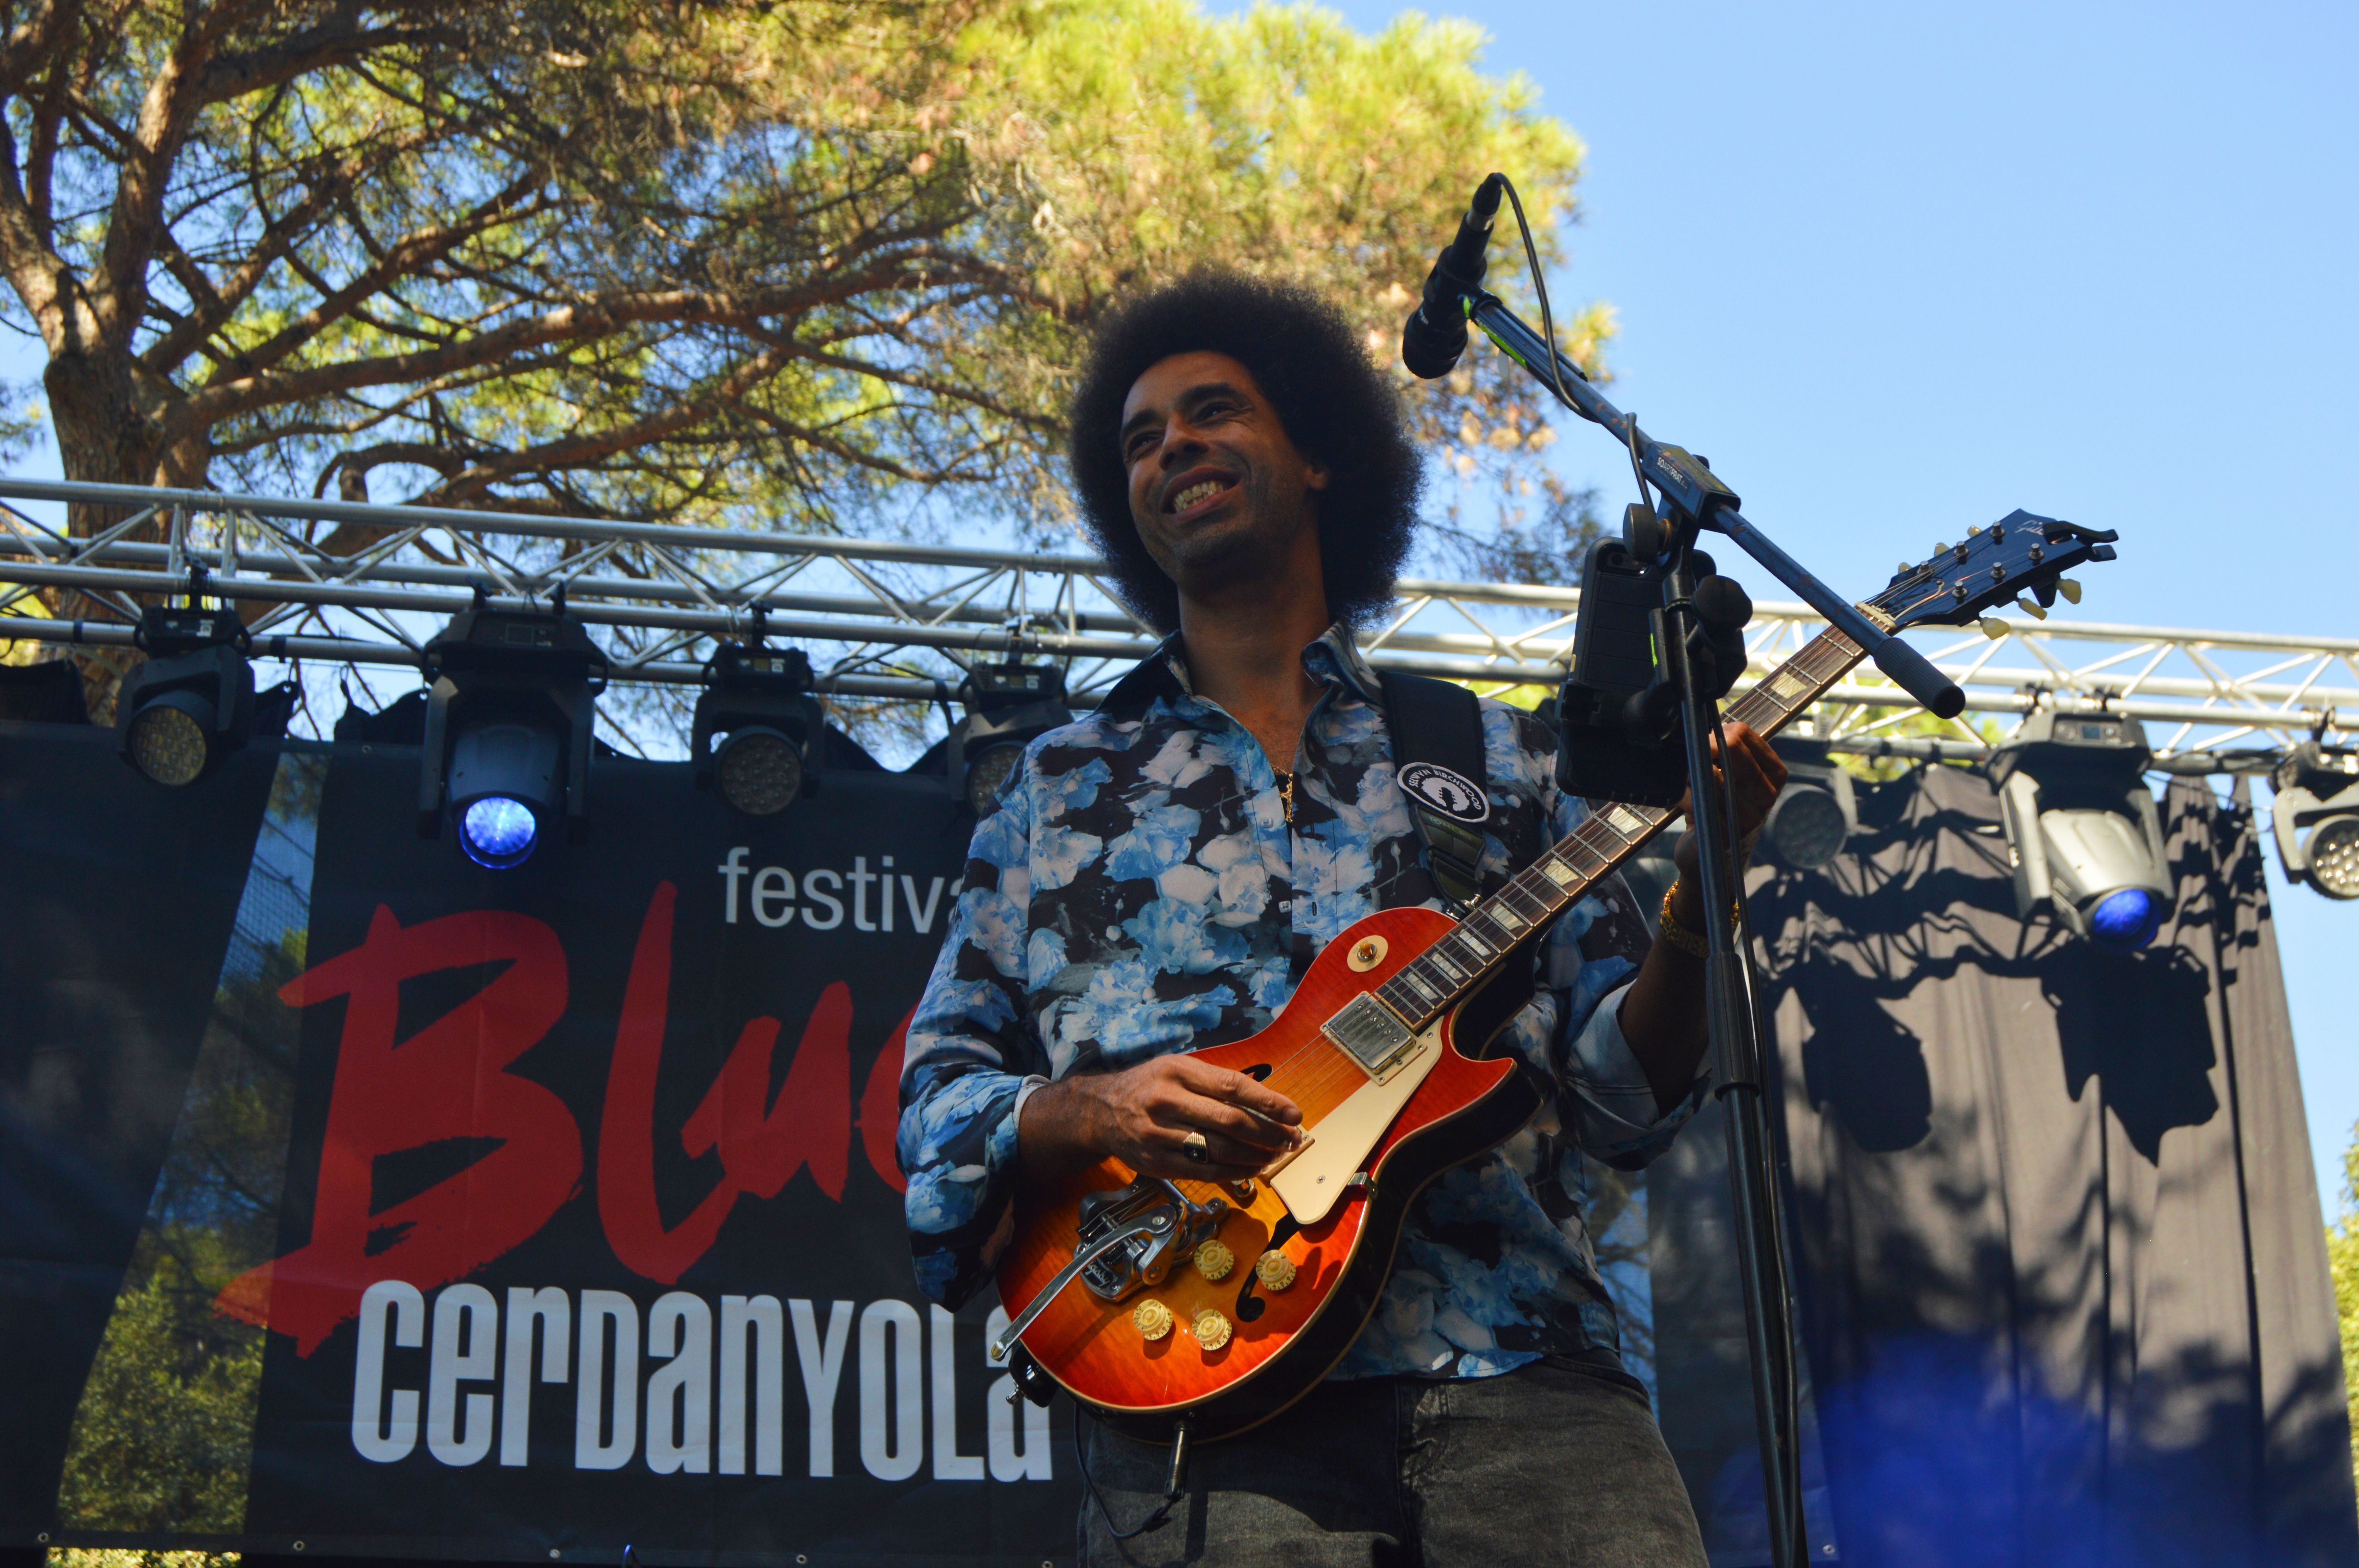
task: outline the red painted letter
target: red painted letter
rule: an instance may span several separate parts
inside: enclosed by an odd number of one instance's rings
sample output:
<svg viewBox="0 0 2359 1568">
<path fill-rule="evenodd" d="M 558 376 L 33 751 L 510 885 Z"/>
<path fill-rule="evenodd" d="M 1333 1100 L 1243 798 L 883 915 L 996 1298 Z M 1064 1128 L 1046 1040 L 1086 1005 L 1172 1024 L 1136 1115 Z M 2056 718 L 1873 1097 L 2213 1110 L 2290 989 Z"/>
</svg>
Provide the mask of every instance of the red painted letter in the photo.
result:
<svg viewBox="0 0 2359 1568">
<path fill-rule="evenodd" d="M 616 1258 L 636 1273 L 671 1285 L 712 1246 L 738 1195 L 772 1198 L 804 1167 L 829 1197 L 841 1201 L 847 1175 L 852 1129 L 851 1075 L 848 1045 L 853 1007 L 849 987 L 839 981 L 825 989 L 807 1023 L 781 1089 L 775 1099 L 767 1093 L 780 1023 L 766 1016 L 748 1022 L 706 1095 L 680 1129 L 681 1148 L 692 1159 L 718 1149 L 723 1176 L 676 1227 L 665 1225 L 656 1190 L 654 1109 L 668 1014 L 675 887 L 660 883 L 647 913 L 635 955 L 608 1080 L 599 1141 L 598 1197 L 602 1222 Z"/>
<path fill-rule="evenodd" d="M 577 1190 L 582 1162 L 580 1130 L 563 1103 L 549 1088 L 504 1070 L 547 1033 L 567 1006 L 568 973 L 562 947 L 548 925 L 526 915 L 495 910 L 458 914 L 404 928 L 380 905 L 362 946 L 312 968 L 281 989 L 281 1000 L 295 1007 L 348 997 L 319 1172 L 310 1240 L 304 1248 L 234 1280 L 217 1301 L 219 1311 L 292 1335 L 307 1357 L 358 1307 L 361 1294 L 374 1281 L 396 1278 L 428 1291 L 473 1272 L 530 1238 Z M 499 1145 L 459 1173 L 379 1213 L 370 1213 L 374 1164 L 386 1155 L 462 1139 L 499 1140 Z M 506 966 L 483 989 L 407 1040 L 396 1040 L 400 982 L 441 969 L 490 964 Z"/>
</svg>

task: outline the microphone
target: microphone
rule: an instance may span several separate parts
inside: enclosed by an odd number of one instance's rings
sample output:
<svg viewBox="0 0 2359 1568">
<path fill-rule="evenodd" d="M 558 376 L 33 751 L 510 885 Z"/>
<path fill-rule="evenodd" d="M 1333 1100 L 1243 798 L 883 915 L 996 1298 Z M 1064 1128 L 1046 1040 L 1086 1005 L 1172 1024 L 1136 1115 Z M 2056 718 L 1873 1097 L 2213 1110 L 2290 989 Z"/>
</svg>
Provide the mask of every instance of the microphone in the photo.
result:
<svg viewBox="0 0 2359 1568">
<path fill-rule="evenodd" d="M 1503 177 L 1494 172 L 1477 189 L 1454 238 L 1439 256 L 1424 285 L 1422 300 L 1405 323 L 1402 341 L 1402 360 L 1412 373 L 1426 380 L 1440 377 L 1453 368 L 1465 350 L 1468 334 L 1461 297 L 1480 287 L 1485 273 L 1485 250 L 1502 197 Z"/>
</svg>

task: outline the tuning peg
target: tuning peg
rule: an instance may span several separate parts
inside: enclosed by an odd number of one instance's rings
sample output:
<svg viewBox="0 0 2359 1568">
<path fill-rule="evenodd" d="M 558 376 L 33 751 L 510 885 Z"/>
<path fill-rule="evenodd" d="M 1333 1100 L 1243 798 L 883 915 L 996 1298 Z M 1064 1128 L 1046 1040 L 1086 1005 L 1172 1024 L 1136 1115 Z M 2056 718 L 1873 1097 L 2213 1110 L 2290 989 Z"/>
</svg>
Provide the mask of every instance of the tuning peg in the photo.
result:
<svg viewBox="0 0 2359 1568">
<path fill-rule="evenodd" d="M 2059 578 L 2055 587 L 2069 602 L 2076 605 L 2080 603 L 2082 599 L 2082 586 L 2074 579 L 2067 578 Z"/>
<path fill-rule="evenodd" d="M 2015 602 L 2017 607 L 2035 619 L 2044 621 L 2047 617 L 2047 611 L 2034 600 L 2019 596 Z"/>
<path fill-rule="evenodd" d="M 1982 532 L 1981 527 L 1974 525 L 1970 525 L 1967 531 L 1969 537 L 1977 535 Z"/>
<path fill-rule="evenodd" d="M 2009 634 L 2009 629 L 2006 622 L 1991 616 L 1981 617 L 1977 624 L 1984 635 L 1994 641 L 2000 640 Z"/>
</svg>

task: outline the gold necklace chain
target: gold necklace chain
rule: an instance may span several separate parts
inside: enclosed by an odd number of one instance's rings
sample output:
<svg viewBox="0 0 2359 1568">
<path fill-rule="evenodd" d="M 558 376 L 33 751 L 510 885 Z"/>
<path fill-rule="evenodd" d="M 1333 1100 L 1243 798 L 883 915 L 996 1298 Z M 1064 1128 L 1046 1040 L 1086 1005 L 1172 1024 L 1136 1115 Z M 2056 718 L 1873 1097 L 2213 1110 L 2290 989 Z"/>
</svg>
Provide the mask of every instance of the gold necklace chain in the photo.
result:
<svg viewBox="0 0 2359 1568">
<path fill-rule="evenodd" d="M 1277 772 L 1276 776 L 1281 795 L 1284 820 L 1290 827 L 1294 821 L 1294 795 L 1296 775 L 1291 772 Z"/>
</svg>

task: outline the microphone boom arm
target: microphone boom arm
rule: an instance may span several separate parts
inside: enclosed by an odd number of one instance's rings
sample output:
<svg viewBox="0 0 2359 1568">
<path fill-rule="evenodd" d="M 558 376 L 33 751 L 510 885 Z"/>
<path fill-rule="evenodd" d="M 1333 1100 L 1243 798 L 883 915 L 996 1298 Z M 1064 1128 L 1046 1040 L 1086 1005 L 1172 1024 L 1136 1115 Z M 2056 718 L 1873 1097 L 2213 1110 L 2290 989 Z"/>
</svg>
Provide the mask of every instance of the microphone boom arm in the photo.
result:
<svg viewBox="0 0 2359 1568">
<path fill-rule="evenodd" d="M 1606 429 L 1636 455 L 1640 470 L 1674 510 L 1703 528 L 1724 534 L 1826 620 L 1864 649 L 1882 671 L 1925 708 L 1943 718 L 1953 717 L 1964 708 L 1964 693 L 1912 647 L 1888 633 L 1762 535 L 1739 511 L 1739 497 L 1687 449 L 1648 437 L 1596 389 L 1576 364 L 1485 290 L 1461 297 L 1467 318 L 1502 351 L 1575 413 Z"/>
</svg>

